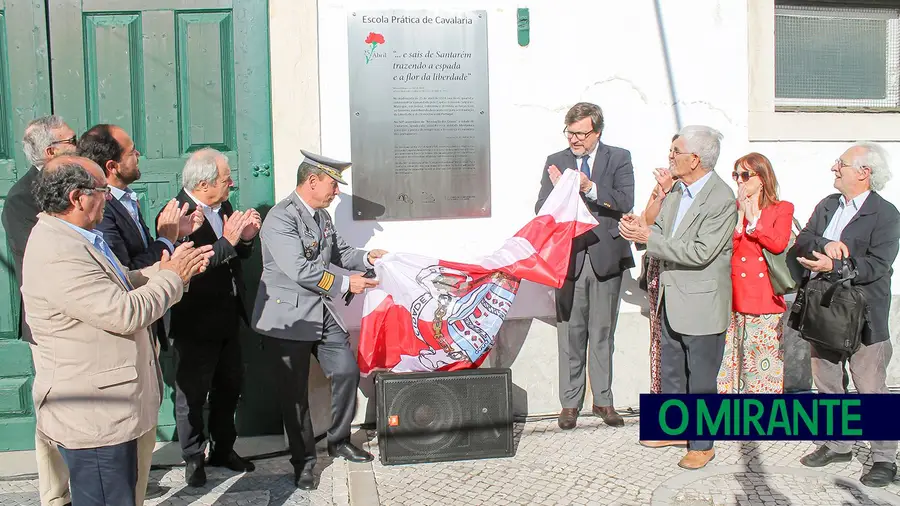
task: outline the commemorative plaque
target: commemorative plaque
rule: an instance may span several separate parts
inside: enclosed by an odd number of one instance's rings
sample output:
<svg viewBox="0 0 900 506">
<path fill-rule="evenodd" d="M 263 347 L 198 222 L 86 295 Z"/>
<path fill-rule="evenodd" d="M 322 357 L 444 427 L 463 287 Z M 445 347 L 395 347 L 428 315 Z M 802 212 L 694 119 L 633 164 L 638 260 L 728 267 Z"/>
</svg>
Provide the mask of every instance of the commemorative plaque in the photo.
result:
<svg viewBox="0 0 900 506">
<path fill-rule="evenodd" d="M 490 216 L 490 152 L 489 101 L 486 11 L 383 10 L 348 13 L 350 125 L 354 220 L 402 220 Z"/>
</svg>

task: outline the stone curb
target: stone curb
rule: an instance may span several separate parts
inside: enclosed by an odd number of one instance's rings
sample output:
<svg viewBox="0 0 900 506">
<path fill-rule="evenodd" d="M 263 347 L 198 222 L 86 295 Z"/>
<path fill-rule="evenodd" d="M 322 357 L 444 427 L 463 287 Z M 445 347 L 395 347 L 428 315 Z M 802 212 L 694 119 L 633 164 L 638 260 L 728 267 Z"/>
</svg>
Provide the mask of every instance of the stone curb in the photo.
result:
<svg viewBox="0 0 900 506">
<path fill-rule="evenodd" d="M 349 497 L 350 506 L 380 506 L 374 471 L 371 462 L 367 463 L 356 463 L 348 462 L 348 475 Z M 354 444 L 371 452 L 370 444 L 367 438 L 365 430 L 361 429 L 351 436 Z"/>
</svg>

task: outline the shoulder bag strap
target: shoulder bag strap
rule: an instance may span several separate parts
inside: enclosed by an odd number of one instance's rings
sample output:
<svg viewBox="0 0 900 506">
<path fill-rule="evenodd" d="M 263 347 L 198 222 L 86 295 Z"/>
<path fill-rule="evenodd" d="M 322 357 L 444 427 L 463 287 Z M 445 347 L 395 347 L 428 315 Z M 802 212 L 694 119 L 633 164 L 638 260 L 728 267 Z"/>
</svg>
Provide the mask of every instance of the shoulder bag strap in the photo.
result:
<svg viewBox="0 0 900 506">
<path fill-rule="evenodd" d="M 823 307 L 829 307 L 837 288 L 846 284 L 845 287 L 849 287 L 849 282 L 856 277 L 857 273 L 855 266 L 852 265 L 852 261 L 848 257 L 848 262 L 843 264 L 842 271 L 843 274 L 841 278 L 831 284 L 831 285 L 824 293 L 820 305 Z"/>
</svg>

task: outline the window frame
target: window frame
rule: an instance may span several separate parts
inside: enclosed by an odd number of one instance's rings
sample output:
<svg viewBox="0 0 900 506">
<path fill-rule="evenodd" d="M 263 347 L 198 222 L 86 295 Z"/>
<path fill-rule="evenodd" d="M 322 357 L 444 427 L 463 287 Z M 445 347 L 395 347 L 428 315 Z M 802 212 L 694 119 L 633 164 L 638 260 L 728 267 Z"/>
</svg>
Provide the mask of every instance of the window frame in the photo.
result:
<svg viewBox="0 0 900 506">
<path fill-rule="evenodd" d="M 775 87 L 775 0 L 748 0 L 748 55 L 749 71 L 748 132 L 750 141 L 822 141 L 851 142 L 861 139 L 876 141 L 900 141 L 900 113 L 895 110 L 879 111 L 875 109 L 854 112 L 829 110 L 825 112 L 814 110 L 800 110 L 793 106 L 791 111 L 776 110 Z M 803 5 L 826 5 L 836 7 L 874 7 L 877 3 L 853 2 L 802 2 Z M 793 4 L 801 2 L 783 2 Z"/>
<path fill-rule="evenodd" d="M 776 110 L 792 111 L 804 108 L 826 109 L 838 109 L 832 112 L 855 112 L 859 110 L 870 109 L 874 112 L 883 109 L 898 109 L 900 105 L 900 55 L 895 61 L 886 61 L 884 72 L 886 80 L 886 92 L 887 98 L 881 100 L 865 99 L 826 99 L 804 98 L 783 98 L 775 97 L 775 104 Z M 896 47 L 900 37 L 900 8 L 871 8 L 849 7 L 833 5 L 825 8 L 843 8 L 856 10 L 861 14 L 853 19 L 887 21 L 885 36 L 889 47 Z M 829 18 L 846 19 L 849 17 L 817 10 L 812 6 L 783 5 L 775 4 L 775 15 L 790 13 L 799 17 Z M 854 109 L 850 111 L 843 111 L 839 109 Z"/>
</svg>

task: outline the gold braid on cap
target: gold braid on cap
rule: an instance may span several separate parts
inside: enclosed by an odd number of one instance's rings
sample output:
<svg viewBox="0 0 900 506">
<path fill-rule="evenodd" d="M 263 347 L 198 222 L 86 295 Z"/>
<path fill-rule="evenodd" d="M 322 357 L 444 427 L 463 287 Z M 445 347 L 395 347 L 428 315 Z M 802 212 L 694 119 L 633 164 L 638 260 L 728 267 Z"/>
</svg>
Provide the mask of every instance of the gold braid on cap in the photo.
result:
<svg viewBox="0 0 900 506">
<path fill-rule="evenodd" d="M 341 172 L 336 170 L 332 167 L 326 165 L 306 159 L 301 163 L 300 168 L 303 169 L 305 165 L 308 168 L 313 168 L 318 169 L 324 172 L 330 176 L 337 176 L 339 179 L 341 176 Z"/>
</svg>

